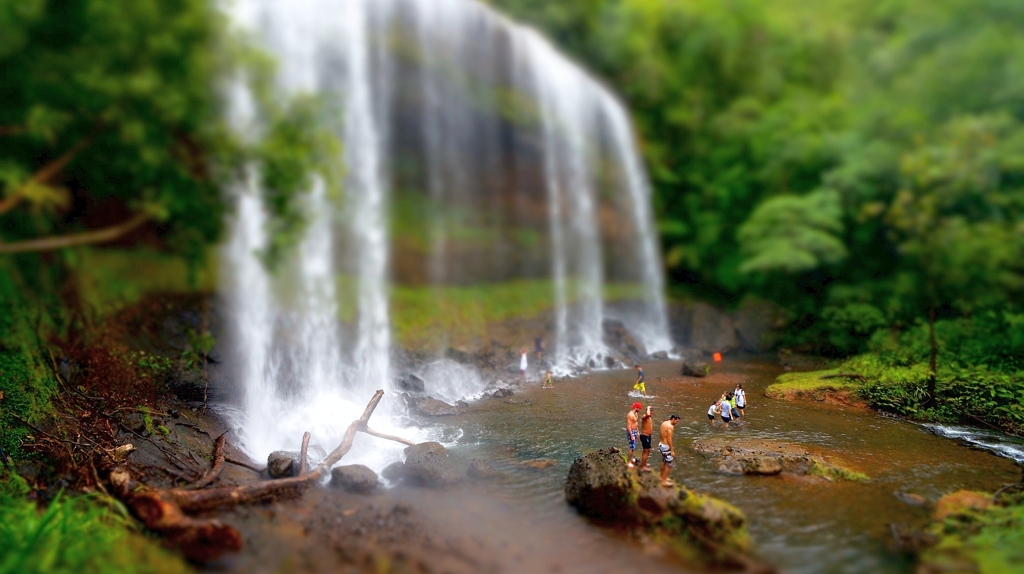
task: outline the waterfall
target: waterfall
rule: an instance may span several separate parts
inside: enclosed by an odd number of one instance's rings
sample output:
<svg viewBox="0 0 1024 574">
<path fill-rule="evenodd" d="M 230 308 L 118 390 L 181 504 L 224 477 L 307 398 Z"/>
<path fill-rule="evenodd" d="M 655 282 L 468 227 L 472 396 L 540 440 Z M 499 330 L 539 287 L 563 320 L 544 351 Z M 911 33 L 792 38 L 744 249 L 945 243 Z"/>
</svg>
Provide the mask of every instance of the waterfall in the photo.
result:
<svg viewBox="0 0 1024 574">
<path fill-rule="evenodd" d="M 238 385 L 238 424 L 245 449 L 258 458 L 275 449 L 292 448 L 305 429 L 328 447 L 376 388 L 388 389 L 404 367 L 393 364 L 393 288 L 424 288 L 440 297 L 455 287 L 529 281 L 550 285 L 548 343 L 555 368 L 566 371 L 607 365 L 614 354 L 604 345 L 605 296 L 610 285 L 634 285 L 641 311 L 629 316 L 626 325 L 648 352 L 670 349 L 662 277 L 650 203 L 650 190 L 626 111 L 609 90 L 561 54 L 537 32 L 514 23 L 478 1 L 467 0 L 236 0 L 226 8 L 231 21 L 276 58 L 280 95 L 315 94 L 335 113 L 325 120 L 342 142 L 346 177 L 342 198 L 331 197 L 323 183 L 316 181 L 303 199 L 308 221 L 303 241 L 274 274 L 258 258 L 267 241 L 267 215 L 255 169 L 229 191 L 236 207 L 223 252 L 222 294 L 226 302 L 232 375 Z M 471 397 L 483 389 L 483 378 L 473 369 L 440 356 L 417 367 L 429 391 L 446 400 Z M 234 128 L 248 137 L 257 137 L 259 120 L 243 90 L 234 88 L 228 105 Z M 381 428 L 400 406 L 393 400 L 382 405 Z M 432 351 L 443 350 L 448 343 L 442 336 Z"/>
</svg>

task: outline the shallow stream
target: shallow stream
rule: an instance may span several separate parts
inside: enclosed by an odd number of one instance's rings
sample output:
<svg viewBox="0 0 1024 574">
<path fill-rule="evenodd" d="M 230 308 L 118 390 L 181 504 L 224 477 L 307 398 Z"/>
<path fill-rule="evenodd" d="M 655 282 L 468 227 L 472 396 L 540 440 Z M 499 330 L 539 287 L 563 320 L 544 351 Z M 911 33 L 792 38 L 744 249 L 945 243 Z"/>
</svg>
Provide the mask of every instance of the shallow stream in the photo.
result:
<svg viewBox="0 0 1024 574">
<path fill-rule="evenodd" d="M 943 494 L 962 489 L 993 490 L 1020 479 L 1020 469 L 1011 461 L 934 434 L 928 428 L 861 409 L 766 399 L 764 389 L 779 374 L 779 368 L 759 363 L 725 362 L 707 379 L 680 378 L 676 362 L 646 365 L 649 392 L 655 397 L 640 402 L 653 405 L 658 423 L 674 412 L 683 417 L 675 432 L 677 458 L 673 478 L 700 492 L 727 500 L 745 512 L 760 557 L 788 572 L 911 572 L 912 560 L 892 549 L 890 523 L 923 525 L 931 510 L 908 505 L 896 498 L 895 492 L 919 494 L 933 503 Z M 474 537 L 495 548 L 494 557 L 501 570 L 610 571 L 642 563 L 646 571 L 676 570 L 681 566 L 649 545 L 616 532 L 591 526 L 564 502 L 563 486 L 571 461 L 589 451 L 611 445 L 625 449 L 624 420 L 633 398 L 626 395 L 635 377 L 632 370 L 604 371 L 558 382 L 552 390 L 531 387 L 508 400 L 483 399 L 464 415 L 443 419 L 446 434 L 459 437 L 449 451 L 464 462 L 477 457 L 491 462 L 503 475 L 496 482 L 467 486 L 425 497 L 412 490 L 396 489 L 452 535 Z M 728 475 L 716 472 L 713 462 L 689 450 L 692 440 L 707 437 L 763 438 L 795 442 L 840 458 L 872 479 L 865 483 Z M 723 428 L 720 422 L 710 424 L 705 413 L 713 399 L 742 381 L 750 403 L 742 423 Z M 535 468 L 524 463 L 547 459 L 547 468 Z M 661 461 L 654 451 L 651 464 L 656 467 Z"/>
</svg>

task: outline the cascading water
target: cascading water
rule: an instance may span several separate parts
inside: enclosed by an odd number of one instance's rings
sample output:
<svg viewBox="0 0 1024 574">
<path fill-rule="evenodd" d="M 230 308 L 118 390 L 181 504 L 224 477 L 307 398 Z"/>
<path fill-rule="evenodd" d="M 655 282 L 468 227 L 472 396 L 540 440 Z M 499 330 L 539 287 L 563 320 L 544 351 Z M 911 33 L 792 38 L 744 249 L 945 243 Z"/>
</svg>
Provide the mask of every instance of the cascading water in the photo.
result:
<svg viewBox="0 0 1024 574">
<path fill-rule="evenodd" d="M 305 198 L 309 224 L 303 242 L 281 270 L 269 274 L 258 258 L 267 241 L 257 174 L 252 174 L 232 192 L 238 207 L 224 251 L 224 296 L 229 305 L 233 373 L 239 382 L 241 439 L 252 456 L 294 446 L 304 430 L 312 430 L 316 441 L 330 446 L 376 388 L 389 389 L 394 374 L 389 291 L 396 285 L 427 288 L 437 293 L 452 287 L 531 280 L 550 283 L 551 329 L 548 336 L 556 369 L 602 366 L 611 355 L 604 344 L 605 294 L 609 284 L 635 284 L 641 310 L 624 321 L 647 352 L 670 349 L 661 272 L 650 207 L 650 192 L 624 109 L 605 88 L 564 57 L 536 32 L 511 22 L 479 2 L 462 0 L 238 0 L 229 9 L 232 22 L 251 33 L 277 60 L 281 95 L 314 93 L 339 113 L 327 122 L 337 125 L 347 177 L 342 198 L 332 198 L 318 181 Z M 441 359 L 418 366 L 429 392 L 449 401 L 478 394 L 484 383 L 474 369 Z M 245 97 L 232 96 L 232 114 L 253 113 Z M 241 132 L 253 131 L 251 120 L 234 123 Z M 347 460 L 361 457 L 358 447 Z"/>
</svg>

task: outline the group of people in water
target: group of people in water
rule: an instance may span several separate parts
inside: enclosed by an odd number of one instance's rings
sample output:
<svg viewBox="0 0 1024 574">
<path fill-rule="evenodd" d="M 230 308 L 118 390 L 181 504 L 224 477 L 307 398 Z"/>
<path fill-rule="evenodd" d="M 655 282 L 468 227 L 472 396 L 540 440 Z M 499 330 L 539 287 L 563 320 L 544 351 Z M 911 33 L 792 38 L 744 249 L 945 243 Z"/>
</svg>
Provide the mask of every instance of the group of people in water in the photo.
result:
<svg viewBox="0 0 1024 574">
<path fill-rule="evenodd" d="M 650 472 L 649 459 L 652 444 L 654 421 L 654 406 L 647 406 L 645 410 L 641 402 L 634 402 L 626 416 L 626 431 L 628 446 L 627 464 L 630 469 L 639 465 L 640 472 Z M 709 407 L 708 414 L 709 420 L 714 422 L 716 416 L 720 416 L 725 426 L 745 415 L 744 410 L 747 405 L 745 392 L 742 387 L 742 383 L 737 383 L 734 390 L 725 392 Z M 658 449 L 662 459 L 660 477 L 662 486 L 668 487 L 674 484 L 669 477 L 675 458 L 673 438 L 674 429 L 680 419 L 679 415 L 673 414 L 660 424 Z M 638 379 L 634 389 L 646 396 L 643 369 L 637 365 Z M 638 439 L 641 444 L 642 453 L 639 461 L 634 456 Z"/>
</svg>

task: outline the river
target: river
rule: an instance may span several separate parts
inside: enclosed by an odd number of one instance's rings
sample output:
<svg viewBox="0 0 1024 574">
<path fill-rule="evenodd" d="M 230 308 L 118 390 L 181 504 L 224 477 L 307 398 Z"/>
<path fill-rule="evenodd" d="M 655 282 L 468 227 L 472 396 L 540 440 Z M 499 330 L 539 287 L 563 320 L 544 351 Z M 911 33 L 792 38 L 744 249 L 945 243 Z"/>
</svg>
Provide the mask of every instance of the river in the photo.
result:
<svg viewBox="0 0 1024 574">
<path fill-rule="evenodd" d="M 764 390 L 780 372 L 779 367 L 755 362 L 724 362 L 706 379 L 680 378 L 675 361 L 646 365 L 648 389 L 658 422 L 674 412 L 683 418 L 676 431 L 678 461 L 672 475 L 692 489 L 732 502 L 746 514 L 758 556 L 788 572 L 911 572 L 913 559 L 892 549 L 889 523 L 923 525 L 931 510 L 902 503 L 894 492 L 915 493 L 933 502 L 943 494 L 962 489 L 991 490 L 1020 479 L 1020 470 L 1009 460 L 938 436 L 925 427 L 865 410 L 824 404 L 797 403 L 766 399 Z M 449 448 L 452 456 L 465 461 L 478 457 L 493 463 L 502 477 L 486 486 L 465 486 L 424 499 L 405 490 L 418 506 L 452 532 L 479 537 L 495 547 L 496 560 L 507 570 L 613 571 L 642 559 L 647 571 L 672 570 L 681 566 L 649 545 L 613 531 L 591 526 L 564 502 L 563 486 L 570 463 L 585 452 L 613 444 L 625 450 L 624 419 L 633 398 L 626 395 L 635 377 L 632 369 L 599 372 L 557 382 L 553 390 L 531 387 L 511 400 L 483 399 L 464 415 L 443 419 L 449 435 L 461 437 Z M 709 437 L 754 437 L 796 442 L 841 458 L 872 478 L 867 483 L 818 481 L 783 477 L 734 476 L 717 473 L 712 462 L 688 449 L 694 439 Z M 713 399 L 742 381 L 751 403 L 741 424 L 727 428 L 710 424 L 705 414 Z M 551 459 L 552 466 L 540 470 L 523 464 L 535 459 Z M 661 464 L 656 452 L 651 465 Z"/>
</svg>

